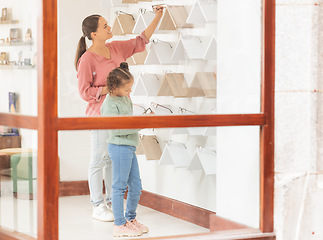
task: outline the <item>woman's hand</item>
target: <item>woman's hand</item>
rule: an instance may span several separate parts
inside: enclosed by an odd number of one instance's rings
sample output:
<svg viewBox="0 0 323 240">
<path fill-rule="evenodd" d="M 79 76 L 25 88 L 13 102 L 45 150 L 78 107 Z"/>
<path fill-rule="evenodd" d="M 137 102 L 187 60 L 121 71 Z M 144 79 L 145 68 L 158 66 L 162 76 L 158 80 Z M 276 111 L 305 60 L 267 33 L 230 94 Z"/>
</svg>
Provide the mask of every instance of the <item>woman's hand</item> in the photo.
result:
<svg viewBox="0 0 323 240">
<path fill-rule="evenodd" d="M 163 14 L 164 8 L 165 7 L 157 5 L 153 7 L 153 9 L 156 15 L 155 16 L 155 17 L 150 24 L 146 29 L 144 32 L 145 35 L 147 39 L 151 39 L 150 38 L 154 32 Z"/>
<path fill-rule="evenodd" d="M 159 19 L 161 18 L 163 14 L 164 8 L 165 7 L 161 6 L 155 5 L 153 9 L 156 15 L 155 17 Z"/>
</svg>

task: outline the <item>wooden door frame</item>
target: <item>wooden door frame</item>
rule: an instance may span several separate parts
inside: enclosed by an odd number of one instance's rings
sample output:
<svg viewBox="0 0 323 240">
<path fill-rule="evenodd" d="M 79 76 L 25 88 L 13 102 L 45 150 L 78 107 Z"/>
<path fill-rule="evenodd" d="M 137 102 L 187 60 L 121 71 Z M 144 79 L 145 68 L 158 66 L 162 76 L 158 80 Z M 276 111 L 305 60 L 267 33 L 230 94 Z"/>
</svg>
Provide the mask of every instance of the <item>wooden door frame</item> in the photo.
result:
<svg viewBox="0 0 323 240">
<path fill-rule="evenodd" d="M 243 126 L 256 125 L 260 126 L 260 230 L 264 233 L 270 233 L 274 231 L 273 223 L 274 201 L 274 109 L 275 63 L 275 0 L 262 0 L 262 57 L 261 114 L 235 114 L 178 116 L 112 117 L 88 118 L 58 118 L 57 107 L 57 7 L 57 0 L 40 0 L 42 11 L 39 16 L 38 49 L 38 117 L 0 113 L 0 125 L 38 130 L 38 234 L 37 239 L 44 240 L 58 240 L 58 210 L 59 184 L 58 131 L 63 130 L 103 129 L 107 126 L 112 129 L 121 128 L 144 128 L 181 127 L 224 126 Z M 0 236 L 8 236 L 8 239 L 33 239 L 28 237 L 23 238 L 20 233 L 12 233 L 0 228 Z"/>
</svg>

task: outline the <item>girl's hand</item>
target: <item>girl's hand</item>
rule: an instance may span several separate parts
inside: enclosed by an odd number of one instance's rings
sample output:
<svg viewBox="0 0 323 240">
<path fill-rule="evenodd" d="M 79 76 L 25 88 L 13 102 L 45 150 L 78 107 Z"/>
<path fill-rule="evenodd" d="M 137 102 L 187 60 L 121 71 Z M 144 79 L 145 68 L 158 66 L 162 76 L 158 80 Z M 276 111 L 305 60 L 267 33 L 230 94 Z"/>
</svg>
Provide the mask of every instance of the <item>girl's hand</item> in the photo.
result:
<svg viewBox="0 0 323 240">
<path fill-rule="evenodd" d="M 153 9 L 156 15 L 156 17 L 160 19 L 161 18 L 163 14 L 164 8 L 163 6 L 159 6 L 157 5 L 153 7 Z"/>
</svg>

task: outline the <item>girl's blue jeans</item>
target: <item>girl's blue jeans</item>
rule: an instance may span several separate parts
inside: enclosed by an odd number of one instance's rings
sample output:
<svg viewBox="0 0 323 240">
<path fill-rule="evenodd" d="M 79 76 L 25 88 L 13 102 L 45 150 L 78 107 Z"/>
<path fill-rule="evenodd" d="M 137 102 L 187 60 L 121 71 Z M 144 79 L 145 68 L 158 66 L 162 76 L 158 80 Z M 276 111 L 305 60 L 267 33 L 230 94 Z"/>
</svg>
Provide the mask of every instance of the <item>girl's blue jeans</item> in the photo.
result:
<svg viewBox="0 0 323 240">
<path fill-rule="evenodd" d="M 112 161 L 113 176 L 112 187 L 112 205 L 115 221 L 114 220 L 115 225 L 121 225 L 136 218 L 136 211 L 140 197 L 142 188 L 137 158 L 135 152 L 137 148 L 133 146 L 123 145 L 109 144 L 108 149 L 109 155 Z M 128 191 L 125 215 L 124 212 L 124 195 L 127 189 L 128 186 Z"/>
</svg>

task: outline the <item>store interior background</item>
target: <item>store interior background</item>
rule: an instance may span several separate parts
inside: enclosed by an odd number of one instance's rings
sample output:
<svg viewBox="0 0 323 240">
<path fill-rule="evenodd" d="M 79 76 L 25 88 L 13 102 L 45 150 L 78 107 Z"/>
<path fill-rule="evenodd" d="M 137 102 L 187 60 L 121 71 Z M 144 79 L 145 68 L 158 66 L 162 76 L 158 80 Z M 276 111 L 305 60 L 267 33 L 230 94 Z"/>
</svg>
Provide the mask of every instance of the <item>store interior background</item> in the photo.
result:
<svg viewBox="0 0 323 240">
<path fill-rule="evenodd" d="M 144 190 L 158 194 L 217 212 L 218 215 L 253 227 L 259 227 L 259 127 L 224 127 L 217 129 L 217 135 L 206 140 L 202 138 L 195 138 L 196 143 L 205 143 L 217 150 L 217 174 L 207 176 L 201 171 L 189 171 L 184 168 L 174 168 L 174 166 L 159 166 L 157 161 L 149 161 L 140 156 L 140 167 Z M 184 30 L 180 32 L 196 35 L 200 35 L 206 39 L 215 35 L 217 42 L 217 61 L 205 61 L 201 60 L 185 61 L 173 66 L 132 66 L 131 70 L 137 77 L 140 72 L 157 72 L 161 73 L 165 70 L 177 72 L 184 72 L 190 81 L 195 71 L 214 71 L 217 75 L 217 100 L 204 100 L 206 104 L 214 105 L 217 113 L 260 113 L 261 45 L 261 1 L 218 0 L 218 19 L 216 23 L 210 23 L 203 26 L 198 26 L 193 30 Z M 111 8 L 110 0 L 77 1 L 58 1 L 58 83 L 59 117 L 76 117 L 85 116 L 86 103 L 80 98 L 77 87 L 76 71 L 74 67 L 74 59 L 77 43 L 82 34 L 81 29 L 82 20 L 88 15 L 96 13 L 106 18 L 111 27 L 115 19 L 114 12 L 118 10 L 134 13 L 135 19 L 138 15 L 138 6 L 132 5 Z M 90 136 L 89 131 L 61 131 L 59 135 L 60 181 L 86 181 L 90 154 Z M 37 70 L 29 71 L 1 71 L 1 78 L 15 80 L 10 82 L 0 89 L 1 96 L 7 96 L 8 91 L 18 92 L 20 96 L 20 113 L 27 115 L 37 115 Z M 28 57 L 32 58 L 37 46 L 37 18 L 30 16 L 38 11 L 34 4 L 16 1 L 3 1 L 6 5 L 12 4 L 13 14 L 19 19 L 23 28 L 31 26 L 34 35 L 33 39 L 35 44 L 26 51 Z M 21 130 L 23 147 L 37 148 L 37 132 Z M 153 37 L 176 42 L 179 36 L 179 30 L 155 34 Z M 185 5 L 189 11 L 196 0 L 166 0 L 164 1 L 153 1 L 153 4 L 164 3 Z M 169 97 L 161 100 L 171 105 L 197 103 L 186 99 L 176 99 Z M 7 112 L 8 101 L 0 101 L 0 112 Z M 156 129 L 160 136 L 167 136 L 171 130 Z M 117 36 L 113 39 L 128 39 L 137 35 L 128 35 L 124 37 Z M 147 2 L 140 5 L 149 8 L 152 3 Z M 187 136 L 176 137 L 180 140 L 185 140 Z M 19 54 L 11 49 L 12 55 Z M 139 102 L 145 98 L 137 97 Z M 197 109 L 199 105 L 192 105 Z M 161 146 L 166 144 L 161 141 Z"/>
</svg>

